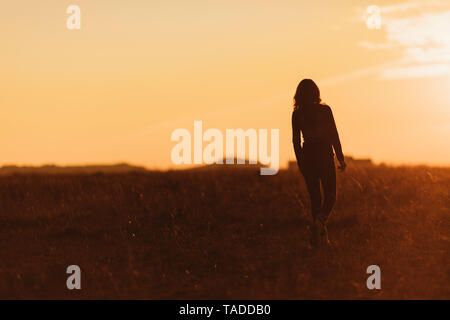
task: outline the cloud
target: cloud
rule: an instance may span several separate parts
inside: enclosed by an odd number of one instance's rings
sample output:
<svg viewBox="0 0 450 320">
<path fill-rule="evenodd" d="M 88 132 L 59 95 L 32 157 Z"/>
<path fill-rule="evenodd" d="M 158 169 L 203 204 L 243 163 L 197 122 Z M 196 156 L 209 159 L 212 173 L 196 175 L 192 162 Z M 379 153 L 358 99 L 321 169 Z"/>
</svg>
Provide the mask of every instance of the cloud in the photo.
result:
<svg viewBox="0 0 450 320">
<path fill-rule="evenodd" d="M 382 18 L 382 27 L 386 34 L 384 42 L 361 41 L 359 45 L 368 50 L 388 50 L 393 49 L 401 51 L 401 56 L 396 64 L 381 71 L 381 76 L 386 79 L 412 78 L 450 75 L 450 1 L 412 1 L 388 6 L 380 7 Z"/>
<path fill-rule="evenodd" d="M 357 44 L 360 46 L 368 50 L 376 50 L 391 49 L 395 47 L 396 46 L 392 43 L 384 42 L 378 43 L 367 41 L 361 41 Z"/>
<path fill-rule="evenodd" d="M 440 9 L 444 7 L 450 7 L 448 0 L 417 0 L 413 1 L 408 1 L 391 5 L 387 5 L 380 7 L 381 14 L 404 13 L 416 10 L 429 10 Z"/>
<path fill-rule="evenodd" d="M 420 5 L 416 2 L 406 2 L 404 3 L 396 4 L 394 5 L 390 5 L 384 6 L 380 8 L 382 14 L 397 12 L 403 12 L 407 11 L 411 9 L 417 9 L 419 6 Z"/>
<path fill-rule="evenodd" d="M 429 13 L 418 16 L 402 18 L 385 18 L 385 26 L 388 42 L 392 42 L 407 47 L 440 46 L 448 46 L 450 43 L 450 10 L 437 13 Z"/>
<path fill-rule="evenodd" d="M 345 82 L 373 75 L 374 74 L 379 74 L 388 68 L 395 64 L 391 62 L 360 69 L 343 74 L 335 76 L 325 78 L 318 81 L 319 87 L 328 87 L 338 85 Z"/>
<path fill-rule="evenodd" d="M 445 64 L 434 64 L 430 65 L 420 65 L 401 67 L 394 67 L 382 70 L 382 77 L 386 79 L 416 78 L 431 77 L 440 76 L 450 74 L 450 66 Z"/>
</svg>

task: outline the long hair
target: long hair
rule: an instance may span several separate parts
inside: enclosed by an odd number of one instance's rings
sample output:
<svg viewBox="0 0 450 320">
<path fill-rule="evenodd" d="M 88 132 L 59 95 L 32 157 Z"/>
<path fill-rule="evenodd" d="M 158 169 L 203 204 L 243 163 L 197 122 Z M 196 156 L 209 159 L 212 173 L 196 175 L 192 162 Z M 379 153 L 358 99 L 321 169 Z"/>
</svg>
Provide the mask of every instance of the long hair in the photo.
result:
<svg viewBox="0 0 450 320">
<path fill-rule="evenodd" d="M 321 102 L 320 94 L 320 90 L 313 80 L 309 79 L 303 79 L 299 84 L 296 91 L 294 98 L 294 110 L 296 110 L 303 106 Z"/>
</svg>

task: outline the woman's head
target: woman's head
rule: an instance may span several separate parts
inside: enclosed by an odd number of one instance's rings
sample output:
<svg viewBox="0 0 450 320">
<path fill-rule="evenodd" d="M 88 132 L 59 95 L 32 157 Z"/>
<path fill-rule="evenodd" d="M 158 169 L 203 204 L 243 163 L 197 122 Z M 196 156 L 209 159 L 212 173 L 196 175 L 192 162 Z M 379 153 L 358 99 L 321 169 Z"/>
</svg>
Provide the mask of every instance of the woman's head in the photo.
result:
<svg viewBox="0 0 450 320">
<path fill-rule="evenodd" d="M 299 84 L 296 91 L 294 98 L 294 109 L 298 109 L 302 106 L 310 104 L 319 103 L 321 102 L 320 91 L 318 87 L 313 80 L 309 79 L 303 79 Z"/>
</svg>

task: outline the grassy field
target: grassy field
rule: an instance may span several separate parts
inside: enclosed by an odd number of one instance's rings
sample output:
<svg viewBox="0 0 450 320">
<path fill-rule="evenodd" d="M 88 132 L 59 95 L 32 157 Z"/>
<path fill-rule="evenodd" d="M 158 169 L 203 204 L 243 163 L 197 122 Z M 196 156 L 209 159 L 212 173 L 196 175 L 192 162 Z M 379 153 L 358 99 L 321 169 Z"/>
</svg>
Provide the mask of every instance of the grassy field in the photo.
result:
<svg viewBox="0 0 450 320">
<path fill-rule="evenodd" d="M 303 180 L 297 170 L 284 170 L 273 176 L 260 176 L 258 171 L 250 169 L 235 169 L 115 174 L 16 175 L 0 177 L 0 298 L 93 298 L 258 299 L 262 298 L 279 299 L 331 298 L 356 299 L 450 298 L 450 168 L 368 166 L 364 167 L 349 167 L 345 173 L 338 174 L 338 200 L 329 222 L 331 247 L 315 250 L 309 246 L 310 227 L 309 202 Z M 73 263 L 82 268 L 82 291 L 66 289 L 66 267 Z M 373 263 L 381 267 L 381 290 L 367 290 L 366 285 L 366 268 Z"/>
</svg>

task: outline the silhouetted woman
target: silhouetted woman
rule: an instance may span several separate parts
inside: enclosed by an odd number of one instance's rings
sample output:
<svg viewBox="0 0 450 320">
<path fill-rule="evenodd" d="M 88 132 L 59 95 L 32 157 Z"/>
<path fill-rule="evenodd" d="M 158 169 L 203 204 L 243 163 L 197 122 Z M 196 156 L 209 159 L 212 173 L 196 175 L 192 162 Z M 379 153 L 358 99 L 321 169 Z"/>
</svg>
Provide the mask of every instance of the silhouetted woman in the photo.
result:
<svg viewBox="0 0 450 320">
<path fill-rule="evenodd" d="M 304 177 L 311 201 L 311 207 L 314 224 L 312 242 L 316 243 L 320 241 L 329 243 L 326 225 L 327 219 L 336 201 L 336 176 L 333 147 L 340 164 L 339 169 L 344 171 L 346 167 L 339 137 L 332 112 L 329 106 L 321 104 L 320 91 L 316 84 L 310 79 L 303 79 L 298 86 L 294 98 L 294 110 L 292 116 L 293 143 L 298 165 Z M 301 134 L 303 138 L 303 146 L 301 142 Z M 323 192 L 323 200 L 321 192 L 321 184 Z"/>
</svg>

